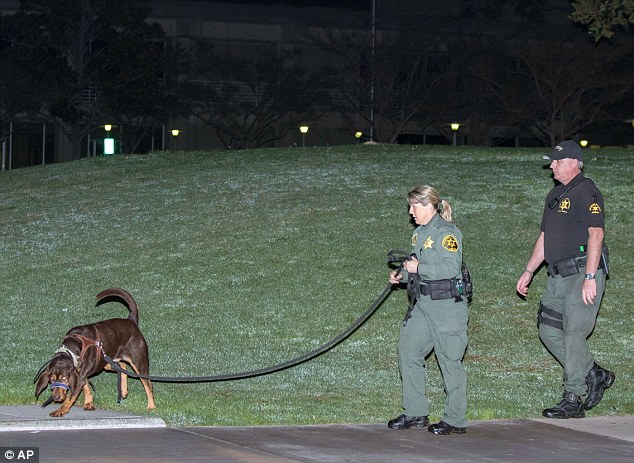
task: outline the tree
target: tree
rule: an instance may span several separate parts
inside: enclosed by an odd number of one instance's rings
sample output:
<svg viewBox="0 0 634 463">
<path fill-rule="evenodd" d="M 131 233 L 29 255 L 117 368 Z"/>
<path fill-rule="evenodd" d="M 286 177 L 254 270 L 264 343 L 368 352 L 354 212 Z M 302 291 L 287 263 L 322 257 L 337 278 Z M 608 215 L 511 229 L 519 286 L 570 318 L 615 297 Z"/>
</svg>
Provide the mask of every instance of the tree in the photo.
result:
<svg viewBox="0 0 634 463">
<path fill-rule="evenodd" d="M 630 24 L 634 24 L 634 0 L 579 0 L 573 2 L 574 10 L 571 16 L 572 20 L 588 26 L 589 33 L 597 42 L 603 38 L 608 39 L 614 36 L 614 28 L 621 27 L 626 27 Z"/>
<path fill-rule="evenodd" d="M 129 0 L 22 0 L 19 12 L 11 17 L 14 35 L 12 39 L 17 46 L 30 50 L 28 63 L 22 69 L 24 75 L 33 70 L 39 75 L 45 76 L 35 88 L 46 88 L 46 97 L 43 101 L 42 110 L 50 116 L 65 135 L 71 147 L 70 152 L 62 153 L 61 160 L 78 159 L 81 155 L 82 141 L 96 125 L 100 125 L 105 114 L 111 113 L 110 108 L 118 106 L 140 95 L 149 82 L 157 82 L 153 63 L 161 58 L 148 53 L 138 54 L 140 50 L 162 40 L 163 34 L 159 26 L 146 24 L 145 20 L 149 11 L 143 4 Z M 43 60 L 39 59 L 41 54 L 48 56 Z M 148 80 L 147 67 L 152 75 Z"/>
<path fill-rule="evenodd" d="M 612 111 L 624 97 L 631 94 L 634 81 L 632 68 L 628 64 L 633 51 L 631 46 L 614 47 L 608 44 L 594 44 L 577 41 L 565 41 L 555 48 L 551 43 L 531 44 L 507 50 L 507 56 L 517 59 L 515 69 L 487 77 L 489 91 L 505 109 L 513 120 L 517 120 L 548 146 L 552 146 L 560 140 L 572 137 L 588 127 L 599 122 L 619 120 L 622 116 Z"/>
<path fill-rule="evenodd" d="M 179 56 L 183 56 L 182 50 L 174 43 L 168 48 L 161 39 L 161 34 L 157 33 L 156 38 L 146 37 L 134 37 L 129 40 L 121 40 L 112 44 L 112 52 L 105 58 L 104 67 L 109 70 L 101 83 L 102 88 L 101 95 L 103 106 L 103 116 L 108 120 L 115 121 L 125 127 L 121 141 L 127 152 L 138 152 L 139 145 L 155 127 L 163 125 L 170 117 L 184 113 L 184 106 L 177 93 L 178 89 L 177 78 L 169 72 L 183 68 L 184 64 Z M 129 63 L 141 63 L 133 65 Z"/>
<path fill-rule="evenodd" d="M 443 103 L 436 97 L 450 80 L 449 60 L 441 50 L 442 39 L 438 37 L 439 29 L 446 20 L 440 17 L 424 18 L 418 15 L 401 18 L 398 30 L 383 33 L 377 41 L 373 60 L 369 47 L 370 39 L 366 33 L 356 31 L 329 35 L 328 39 L 320 41 L 319 46 L 333 55 L 340 67 L 331 71 L 338 88 L 334 107 L 342 117 L 346 129 L 353 132 L 364 126 L 373 125 L 373 140 L 395 143 L 400 135 L 408 130 L 421 131 L 435 120 Z"/>
<path fill-rule="evenodd" d="M 269 145 L 280 139 L 300 122 L 318 117 L 318 103 L 324 104 L 326 96 L 320 93 L 319 74 L 309 73 L 296 63 L 293 52 L 267 50 L 250 59 L 216 51 L 213 45 L 200 41 L 194 49 L 192 69 L 184 89 L 191 104 L 193 116 L 213 128 L 223 146 L 229 149 L 255 148 Z"/>
<path fill-rule="evenodd" d="M 20 113 L 35 113 L 41 109 L 41 103 L 45 97 L 46 92 L 39 84 L 44 76 L 37 73 L 38 69 L 30 69 L 31 72 L 24 72 L 34 58 L 41 62 L 50 64 L 54 58 L 38 49 L 32 50 L 13 41 L 14 33 L 14 25 L 3 16 L 0 20 L 0 69 L 3 69 L 0 73 L 0 127 L 13 119 Z"/>
</svg>

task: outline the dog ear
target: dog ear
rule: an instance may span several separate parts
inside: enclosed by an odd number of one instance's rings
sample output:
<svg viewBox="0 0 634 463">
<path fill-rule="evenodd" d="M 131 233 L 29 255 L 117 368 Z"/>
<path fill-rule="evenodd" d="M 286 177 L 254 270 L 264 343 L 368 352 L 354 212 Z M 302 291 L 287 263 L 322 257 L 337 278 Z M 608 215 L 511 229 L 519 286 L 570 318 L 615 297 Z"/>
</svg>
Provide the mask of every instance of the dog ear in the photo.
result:
<svg viewBox="0 0 634 463">
<path fill-rule="evenodd" d="M 73 369 L 69 376 L 69 383 L 70 393 L 74 394 L 80 392 L 82 387 L 86 383 L 87 379 L 86 380 L 78 369 Z"/>
<path fill-rule="evenodd" d="M 45 389 L 48 385 L 49 381 L 49 370 L 47 365 L 47 368 L 41 370 L 38 376 L 35 381 L 36 384 L 35 389 L 35 394 L 36 400 L 40 395 Z"/>
</svg>

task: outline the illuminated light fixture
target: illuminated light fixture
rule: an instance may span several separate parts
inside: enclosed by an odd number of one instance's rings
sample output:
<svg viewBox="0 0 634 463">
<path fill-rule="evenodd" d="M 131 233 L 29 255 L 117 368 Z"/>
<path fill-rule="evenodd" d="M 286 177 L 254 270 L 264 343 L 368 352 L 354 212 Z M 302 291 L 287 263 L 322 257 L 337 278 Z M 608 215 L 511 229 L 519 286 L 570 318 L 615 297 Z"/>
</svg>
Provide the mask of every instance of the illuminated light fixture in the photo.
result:
<svg viewBox="0 0 634 463">
<path fill-rule="evenodd" d="M 585 140 L 580 140 L 579 145 L 580 143 L 580 146 L 585 148 L 586 146 L 587 148 L 588 142 L 589 144 L 588 140 L 587 140 L 583 139 Z"/>
<path fill-rule="evenodd" d="M 110 132 L 112 130 L 113 126 L 110 124 L 106 124 L 105 123 L 104 128 L 106 132 Z"/>
<path fill-rule="evenodd" d="M 310 128 L 306 125 L 303 125 L 299 127 L 299 129 L 302 135 L 302 147 L 305 148 L 305 136 L 309 129 Z"/>
<path fill-rule="evenodd" d="M 180 131 L 179 129 L 173 129 L 172 128 L 171 133 L 174 137 L 177 137 L 179 135 Z"/>
<path fill-rule="evenodd" d="M 363 132 L 359 131 L 358 131 L 356 132 L 355 133 L 355 138 L 359 139 L 363 136 Z"/>
<path fill-rule="evenodd" d="M 460 126 L 460 124 L 456 122 L 454 122 L 449 124 L 451 129 L 453 133 L 453 138 L 452 142 L 453 146 L 457 146 L 457 131 L 459 130 Z"/>
</svg>

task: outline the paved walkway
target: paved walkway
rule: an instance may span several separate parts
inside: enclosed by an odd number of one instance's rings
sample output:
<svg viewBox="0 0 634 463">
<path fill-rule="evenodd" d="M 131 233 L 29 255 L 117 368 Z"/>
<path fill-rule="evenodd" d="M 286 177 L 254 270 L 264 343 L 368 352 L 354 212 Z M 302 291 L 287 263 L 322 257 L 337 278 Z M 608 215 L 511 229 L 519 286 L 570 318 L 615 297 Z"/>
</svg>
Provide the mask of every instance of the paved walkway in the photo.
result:
<svg viewBox="0 0 634 463">
<path fill-rule="evenodd" d="M 169 427 L 159 418 L 104 411 L 85 412 L 79 407 L 74 407 L 67 417 L 55 419 L 48 417 L 48 409 L 34 406 L 0 406 L 0 462 L 16 461 L 20 451 L 25 452 L 30 449 L 36 453 L 30 462 L 82 462 L 107 463 L 146 462 L 292 463 L 335 463 L 434 462 L 443 463 L 486 462 L 515 462 L 556 463 L 590 461 L 630 463 L 634 461 L 634 417 L 591 417 L 574 420 L 498 420 L 470 422 L 465 435 L 435 436 L 423 430 L 392 431 L 384 424 L 244 427 Z"/>
</svg>

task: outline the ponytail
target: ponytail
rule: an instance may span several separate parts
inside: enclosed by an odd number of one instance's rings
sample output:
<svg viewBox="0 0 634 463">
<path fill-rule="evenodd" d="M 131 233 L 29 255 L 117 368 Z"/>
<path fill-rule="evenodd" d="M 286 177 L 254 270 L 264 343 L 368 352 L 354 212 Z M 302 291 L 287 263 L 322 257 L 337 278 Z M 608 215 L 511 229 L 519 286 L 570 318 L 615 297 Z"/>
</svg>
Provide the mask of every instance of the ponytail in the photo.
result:
<svg viewBox="0 0 634 463">
<path fill-rule="evenodd" d="M 432 204 L 443 219 L 449 222 L 453 222 L 452 209 L 448 201 L 441 199 L 437 190 L 431 186 L 425 185 L 421 185 L 408 193 L 407 197 L 409 204 L 419 203 L 425 206 L 429 204 Z"/>
</svg>

